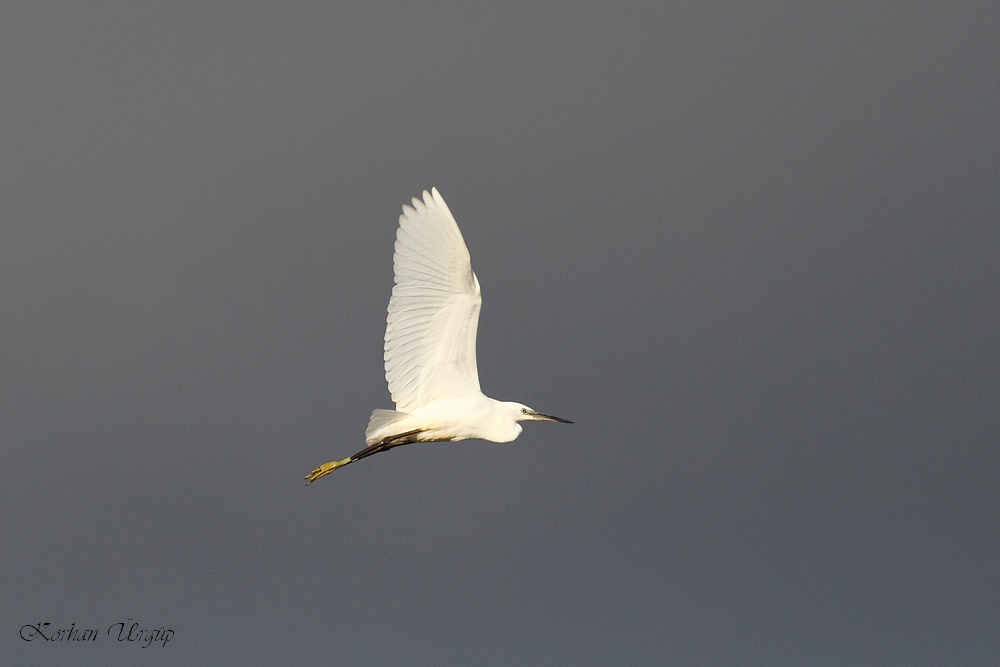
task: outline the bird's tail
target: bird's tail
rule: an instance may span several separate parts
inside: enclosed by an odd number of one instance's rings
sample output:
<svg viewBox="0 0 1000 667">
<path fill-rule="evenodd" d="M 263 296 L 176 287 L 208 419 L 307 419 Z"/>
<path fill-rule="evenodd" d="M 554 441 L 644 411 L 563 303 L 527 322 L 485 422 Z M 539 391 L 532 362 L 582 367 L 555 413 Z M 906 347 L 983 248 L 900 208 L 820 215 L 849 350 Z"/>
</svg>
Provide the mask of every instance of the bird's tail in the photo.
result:
<svg viewBox="0 0 1000 667">
<path fill-rule="evenodd" d="M 410 413 L 395 411 L 397 410 L 379 409 L 375 409 L 372 413 L 365 434 L 366 444 L 371 445 L 380 441 L 388 435 L 396 433 L 400 430 L 396 424 L 410 417 Z"/>
</svg>

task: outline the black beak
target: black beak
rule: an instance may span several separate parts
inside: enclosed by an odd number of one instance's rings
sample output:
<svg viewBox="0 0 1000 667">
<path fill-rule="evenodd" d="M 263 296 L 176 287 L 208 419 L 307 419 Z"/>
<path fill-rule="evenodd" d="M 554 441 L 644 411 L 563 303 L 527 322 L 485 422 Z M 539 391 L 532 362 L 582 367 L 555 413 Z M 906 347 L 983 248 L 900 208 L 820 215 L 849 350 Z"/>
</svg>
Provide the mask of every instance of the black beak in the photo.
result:
<svg viewBox="0 0 1000 667">
<path fill-rule="evenodd" d="M 572 421 L 558 417 L 537 412 L 533 412 L 532 415 L 537 419 L 569 424 L 573 423 Z"/>
</svg>

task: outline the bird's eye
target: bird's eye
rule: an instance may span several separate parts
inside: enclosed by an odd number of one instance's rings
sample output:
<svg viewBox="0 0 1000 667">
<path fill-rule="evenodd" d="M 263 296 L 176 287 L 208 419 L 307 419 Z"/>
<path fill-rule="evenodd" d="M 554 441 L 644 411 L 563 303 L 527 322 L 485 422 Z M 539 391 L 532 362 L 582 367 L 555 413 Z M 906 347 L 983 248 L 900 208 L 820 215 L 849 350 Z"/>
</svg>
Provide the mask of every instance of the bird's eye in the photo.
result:
<svg viewBox="0 0 1000 667">
<path fill-rule="evenodd" d="M 521 410 L 522 414 L 526 414 L 528 413 L 528 409 L 526 408 L 522 408 Z"/>
</svg>

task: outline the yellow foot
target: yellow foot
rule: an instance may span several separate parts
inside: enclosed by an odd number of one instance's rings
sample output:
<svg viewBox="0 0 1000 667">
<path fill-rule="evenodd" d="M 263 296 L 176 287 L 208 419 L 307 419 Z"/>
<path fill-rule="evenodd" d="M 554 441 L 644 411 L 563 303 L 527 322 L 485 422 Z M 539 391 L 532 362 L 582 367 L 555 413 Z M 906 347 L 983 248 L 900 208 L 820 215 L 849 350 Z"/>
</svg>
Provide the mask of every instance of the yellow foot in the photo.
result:
<svg viewBox="0 0 1000 667">
<path fill-rule="evenodd" d="M 351 458 L 349 458 L 338 461 L 334 461 L 323 464 L 313 470 L 305 478 L 307 486 L 318 479 L 351 462 Z"/>
</svg>

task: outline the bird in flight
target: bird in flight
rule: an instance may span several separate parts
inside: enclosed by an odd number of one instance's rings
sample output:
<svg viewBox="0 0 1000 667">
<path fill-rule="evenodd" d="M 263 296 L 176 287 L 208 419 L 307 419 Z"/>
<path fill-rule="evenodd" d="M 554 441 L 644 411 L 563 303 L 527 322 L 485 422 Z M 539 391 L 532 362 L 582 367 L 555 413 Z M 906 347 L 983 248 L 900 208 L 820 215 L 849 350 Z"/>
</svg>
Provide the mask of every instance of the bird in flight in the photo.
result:
<svg viewBox="0 0 1000 667">
<path fill-rule="evenodd" d="M 495 400 L 481 393 L 476 360 L 476 338 L 481 302 L 480 284 L 472 269 L 469 252 L 455 220 L 438 190 L 434 188 L 403 207 L 395 242 L 394 261 L 395 282 L 389 303 L 384 348 L 385 375 L 396 410 L 374 409 L 365 433 L 366 448 L 347 458 L 322 464 L 305 477 L 307 485 L 350 463 L 399 446 L 413 443 L 479 439 L 502 443 L 512 441 L 523 431 L 519 421 L 573 422 L 539 412 L 519 403 Z"/>
</svg>

